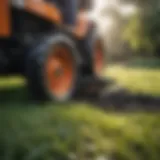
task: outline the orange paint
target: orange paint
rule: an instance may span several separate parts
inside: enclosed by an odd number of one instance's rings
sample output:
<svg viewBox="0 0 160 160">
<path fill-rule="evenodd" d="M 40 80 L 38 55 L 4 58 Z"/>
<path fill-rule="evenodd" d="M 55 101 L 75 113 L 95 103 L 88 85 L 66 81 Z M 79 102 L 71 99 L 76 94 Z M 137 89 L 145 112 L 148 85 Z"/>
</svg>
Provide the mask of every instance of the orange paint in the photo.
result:
<svg viewBox="0 0 160 160">
<path fill-rule="evenodd" d="M 50 92 L 54 95 L 58 97 L 61 97 L 65 95 L 69 92 L 73 85 L 74 73 L 74 65 L 73 58 L 71 54 L 69 49 L 63 46 L 57 46 L 57 48 L 53 51 L 51 51 L 50 55 L 47 60 L 46 62 L 45 69 L 45 74 L 46 84 Z"/>
<path fill-rule="evenodd" d="M 27 11 L 42 17 L 46 19 L 55 22 L 53 23 L 61 24 L 62 20 L 61 13 L 59 9 L 54 5 L 52 3 L 46 2 L 43 0 L 25 0 L 25 10 L 27 10 Z"/>
<path fill-rule="evenodd" d="M 0 37 L 6 37 L 10 36 L 11 32 L 10 23 L 10 14 L 9 1 L 7 0 L 0 0 Z"/>
<path fill-rule="evenodd" d="M 103 45 L 101 41 L 102 40 L 98 40 L 95 42 L 94 51 L 94 64 L 93 68 L 94 66 L 94 70 L 97 76 L 98 75 L 101 73 L 104 63 L 103 65 L 104 60 Z"/>
</svg>

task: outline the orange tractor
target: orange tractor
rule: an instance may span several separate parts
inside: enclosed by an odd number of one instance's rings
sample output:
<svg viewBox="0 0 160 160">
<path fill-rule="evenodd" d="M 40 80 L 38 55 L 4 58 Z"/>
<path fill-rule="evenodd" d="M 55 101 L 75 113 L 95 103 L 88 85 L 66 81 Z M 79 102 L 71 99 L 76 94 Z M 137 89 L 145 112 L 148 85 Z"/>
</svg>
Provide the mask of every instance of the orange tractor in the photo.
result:
<svg viewBox="0 0 160 160">
<path fill-rule="evenodd" d="M 103 53 L 103 46 L 101 40 L 96 35 L 94 22 L 88 24 L 88 29 L 83 38 L 78 38 L 72 33 L 64 27 L 62 10 L 52 3 L 46 0 L 0 0 L 0 74 L 5 74 L 20 73 L 27 77 L 29 92 L 37 99 L 44 99 L 60 101 L 67 100 L 73 97 L 78 90 L 86 87 L 93 82 L 93 79 L 98 79 L 100 73 L 102 69 L 104 56 Z M 92 53 L 87 51 L 88 47 L 92 47 Z M 90 38 L 86 45 L 86 39 Z M 82 19 L 77 23 L 82 23 Z M 89 81 L 87 85 L 86 81 Z"/>
</svg>

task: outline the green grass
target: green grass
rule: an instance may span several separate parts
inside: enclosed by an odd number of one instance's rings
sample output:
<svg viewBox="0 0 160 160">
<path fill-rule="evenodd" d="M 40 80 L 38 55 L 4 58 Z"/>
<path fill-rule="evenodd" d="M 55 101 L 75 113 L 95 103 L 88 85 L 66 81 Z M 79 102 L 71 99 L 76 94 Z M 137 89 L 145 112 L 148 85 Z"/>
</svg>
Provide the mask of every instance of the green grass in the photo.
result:
<svg viewBox="0 0 160 160">
<path fill-rule="evenodd" d="M 160 137 L 160 122 L 159 115 L 153 114 L 138 113 L 134 114 L 107 113 L 86 105 L 69 104 L 65 106 L 48 104 L 47 107 L 42 106 L 37 107 L 33 105 L 28 108 L 22 108 L 18 106 L 14 108 L 10 108 L 0 109 L 0 150 L 1 160 L 50 160 L 52 159 L 57 160 L 73 160 L 71 159 L 80 160 L 96 160 L 101 156 L 111 159 L 111 157 L 116 160 L 158 160 L 160 157 L 159 151 L 160 147 L 159 141 Z"/>
<path fill-rule="evenodd" d="M 155 69 L 139 68 L 131 68 L 119 65 L 120 66 L 115 65 L 117 66 L 112 66 L 105 70 L 105 75 L 116 80 L 117 84 L 126 88 L 132 92 L 136 93 L 136 94 L 140 93 L 155 96 L 160 96 L 160 68 Z"/>
<path fill-rule="evenodd" d="M 23 77 L 19 76 L 7 76 L 9 77 L 2 76 L 4 77 L 0 77 L 0 88 L 3 89 L 8 89 L 13 88 L 20 87 L 25 85 L 25 79 Z"/>
<path fill-rule="evenodd" d="M 13 105 L 17 103 L 25 104 L 28 98 L 28 94 L 26 86 L 26 83 L 24 78 L 19 76 L 11 76 L 9 77 L 1 77 L 0 80 L 0 102 L 2 102 L 6 104 L 6 106 L 11 105 Z M 0 104 L 1 107 L 3 107 L 3 104 Z"/>
<path fill-rule="evenodd" d="M 89 104 L 68 102 L 64 104 L 58 104 L 48 103 L 39 105 L 35 104 L 31 104 L 28 100 L 25 84 L 25 80 L 21 77 L 2 77 L 0 80 L 0 160 L 80 160 L 101 160 L 100 157 L 105 157 L 105 160 L 156 160 L 160 159 L 160 145 L 159 141 L 160 137 L 160 115 L 152 113 L 113 113 L 108 113 L 101 110 L 96 106 L 90 106 Z M 133 69 L 117 66 L 109 67 L 105 72 L 105 77 L 108 76 L 116 79 L 119 85 L 123 85 L 132 91 L 138 93 L 140 92 L 152 95 L 159 95 L 160 91 L 159 82 L 160 79 L 159 70 Z"/>
</svg>

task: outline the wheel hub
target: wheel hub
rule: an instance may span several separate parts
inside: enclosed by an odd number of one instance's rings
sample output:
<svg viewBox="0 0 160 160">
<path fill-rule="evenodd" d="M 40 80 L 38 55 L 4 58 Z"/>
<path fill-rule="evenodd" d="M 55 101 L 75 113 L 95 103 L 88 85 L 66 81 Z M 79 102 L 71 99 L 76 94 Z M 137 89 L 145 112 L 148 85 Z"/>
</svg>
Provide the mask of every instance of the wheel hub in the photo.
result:
<svg viewBox="0 0 160 160">
<path fill-rule="evenodd" d="M 73 76 L 74 72 L 73 59 L 72 54 L 71 54 L 69 49 L 62 46 L 60 46 L 54 51 L 49 56 L 46 65 L 46 80 L 48 88 L 50 93 L 59 98 L 62 97 L 63 97 L 69 93 L 72 87 L 73 83 Z"/>
<path fill-rule="evenodd" d="M 64 72 L 63 68 L 58 68 L 54 71 L 53 75 L 54 73 L 54 77 L 58 78 L 62 76 L 63 76 Z"/>
</svg>

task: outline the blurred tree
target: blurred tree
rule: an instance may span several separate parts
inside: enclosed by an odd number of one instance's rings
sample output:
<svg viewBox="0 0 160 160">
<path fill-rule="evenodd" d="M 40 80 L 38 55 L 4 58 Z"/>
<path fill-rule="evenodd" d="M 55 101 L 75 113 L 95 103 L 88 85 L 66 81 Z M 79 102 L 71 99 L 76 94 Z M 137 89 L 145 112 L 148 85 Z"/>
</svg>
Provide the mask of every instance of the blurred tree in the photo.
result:
<svg viewBox="0 0 160 160">
<path fill-rule="evenodd" d="M 147 28 L 144 24 L 142 19 L 144 19 L 138 14 L 135 15 L 130 19 L 128 23 L 125 27 L 123 34 L 123 36 L 124 40 L 128 41 L 128 42 L 132 49 L 133 49 L 137 52 L 139 53 L 141 51 L 149 51 L 151 53 L 153 52 L 154 48 L 152 40 L 149 35 L 148 30 L 147 32 Z"/>
<path fill-rule="evenodd" d="M 128 42 L 132 49 L 133 49 L 137 52 L 146 53 L 152 53 L 155 55 L 160 56 L 160 11 L 160 1 L 158 0 L 137 0 L 136 3 L 136 4 L 138 8 L 137 14 L 132 17 L 129 21 L 125 27 L 123 34 L 123 36 L 124 40 L 128 41 Z M 136 1 L 134 0 L 129 0 L 134 2 Z"/>
</svg>

